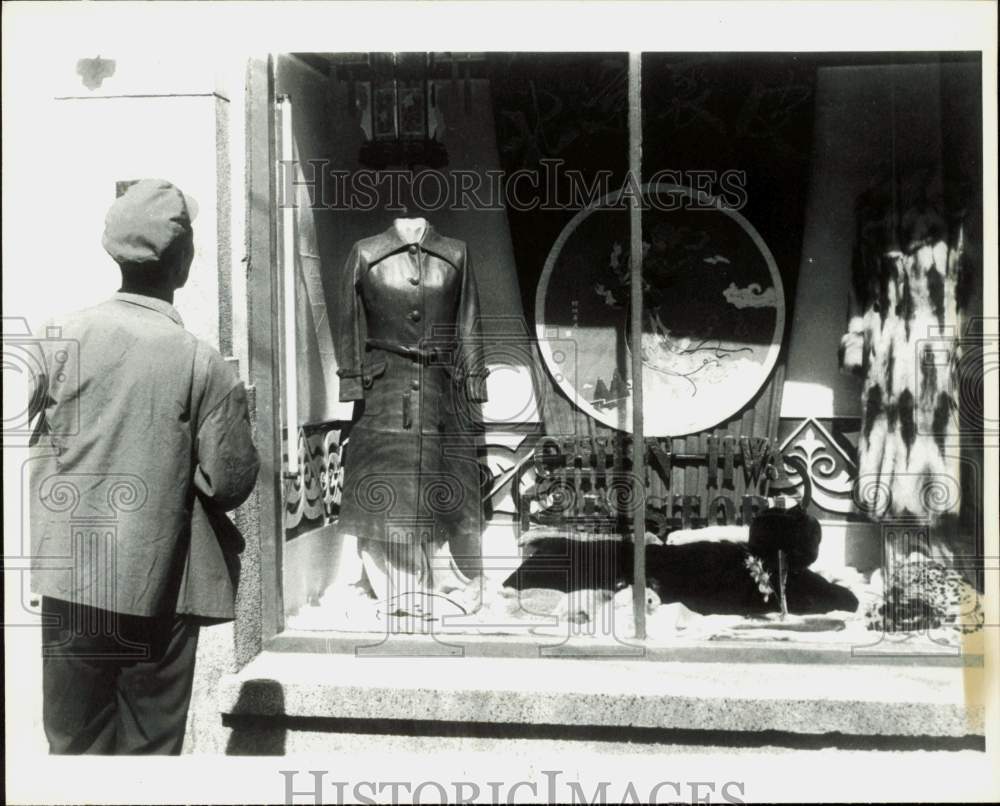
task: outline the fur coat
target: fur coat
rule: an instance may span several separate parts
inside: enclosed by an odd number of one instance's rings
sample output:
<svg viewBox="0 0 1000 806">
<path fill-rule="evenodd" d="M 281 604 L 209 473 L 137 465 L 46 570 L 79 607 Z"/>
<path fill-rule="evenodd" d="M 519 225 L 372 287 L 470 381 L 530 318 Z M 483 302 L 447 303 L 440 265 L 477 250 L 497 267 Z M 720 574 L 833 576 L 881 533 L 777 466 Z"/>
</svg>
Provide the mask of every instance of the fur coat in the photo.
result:
<svg viewBox="0 0 1000 806">
<path fill-rule="evenodd" d="M 854 497 L 859 508 L 871 517 L 919 517 L 932 521 L 947 513 L 957 514 L 960 501 L 958 444 L 960 392 L 957 368 L 960 357 L 964 292 L 969 280 L 967 230 L 963 210 L 946 203 L 939 172 L 923 171 L 878 184 L 859 199 L 852 289 L 857 310 L 840 345 L 841 368 L 863 377 L 861 433 L 858 444 L 858 478 Z"/>
</svg>

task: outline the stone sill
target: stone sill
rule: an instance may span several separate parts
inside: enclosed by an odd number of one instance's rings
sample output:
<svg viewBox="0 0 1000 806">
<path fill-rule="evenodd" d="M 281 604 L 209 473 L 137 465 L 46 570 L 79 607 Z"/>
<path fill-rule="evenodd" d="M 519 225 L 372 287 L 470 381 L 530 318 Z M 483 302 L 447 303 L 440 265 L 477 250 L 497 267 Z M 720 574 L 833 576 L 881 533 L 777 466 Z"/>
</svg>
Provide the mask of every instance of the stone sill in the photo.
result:
<svg viewBox="0 0 1000 806">
<path fill-rule="evenodd" d="M 790 649 L 781 650 L 775 659 L 738 660 L 740 647 L 728 647 L 726 662 L 657 658 L 537 658 L 514 657 L 441 655 L 441 645 L 430 639 L 401 641 L 399 636 L 380 648 L 397 655 L 364 656 L 344 650 L 339 636 L 321 640 L 326 650 L 295 651 L 267 649 L 239 672 L 222 678 L 219 690 L 220 711 L 231 725 L 243 718 L 266 718 L 293 726 L 296 720 L 365 722 L 376 732 L 391 733 L 401 719 L 424 723 L 561 726 L 569 730 L 598 726 L 605 728 L 789 733 L 803 735 L 836 734 L 864 737 L 964 737 L 985 735 L 983 706 L 966 704 L 966 690 L 984 690 L 983 666 L 885 665 L 882 660 L 840 663 L 790 662 Z M 361 635 L 349 638 L 351 648 L 366 643 Z"/>
<path fill-rule="evenodd" d="M 378 646 L 373 654 L 421 657 L 432 655 L 529 659 L 552 658 L 592 659 L 626 658 L 637 661 L 675 661 L 711 663 L 815 664 L 982 668 L 984 655 L 955 647 L 944 647 L 927 641 L 909 642 L 878 641 L 878 636 L 872 632 L 871 646 L 805 640 L 797 636 L 787 642 L 756 639 L 749 635 L 745 640 L 696 639 L 692 640 L 674 639 L 670 643 L 650 641 L 636 645 L 628 639 L 618 642 L 593 637 L 569 639 L 552 634 L 535 636 L 462 633 L 439 633 L 435 639 L 427 635 L 396 634 L 388 644 L 384 633 L 307 630 L 286 630 L 272 638 L 265 647 L 272 652 L 343 654 L 355 656 L 359 647 Z"/>
</svg>

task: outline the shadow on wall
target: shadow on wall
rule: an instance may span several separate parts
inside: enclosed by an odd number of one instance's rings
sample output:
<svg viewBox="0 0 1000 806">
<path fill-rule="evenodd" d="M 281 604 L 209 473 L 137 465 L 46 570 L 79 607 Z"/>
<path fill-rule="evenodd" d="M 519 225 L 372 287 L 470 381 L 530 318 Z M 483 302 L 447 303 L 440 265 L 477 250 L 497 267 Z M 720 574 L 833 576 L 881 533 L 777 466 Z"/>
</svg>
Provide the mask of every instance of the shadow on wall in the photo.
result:
<svg viewBox="0 0 1000 806">
<path fill-rule="evenodd" d="M 280 756 L 285 755 L 287 729 L 284 714 L 284 693 L 280 683 L 271 679 L 247 680 L 243 685 L 238 699 L 231 713 L 223 715 L 223 725 L 231 731 L 226 747 L 226 755 Z"/>
</svg>

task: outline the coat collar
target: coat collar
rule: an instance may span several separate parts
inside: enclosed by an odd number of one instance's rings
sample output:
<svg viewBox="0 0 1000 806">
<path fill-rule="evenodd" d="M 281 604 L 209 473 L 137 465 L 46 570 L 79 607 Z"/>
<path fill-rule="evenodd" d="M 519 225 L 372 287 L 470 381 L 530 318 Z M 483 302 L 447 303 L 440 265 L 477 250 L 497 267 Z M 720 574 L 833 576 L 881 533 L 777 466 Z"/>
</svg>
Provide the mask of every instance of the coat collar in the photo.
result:
<svg viewBox="0 0 1000 806">
<path fill-rule="evenodd" d="M 179 314 L 173 305 L 165 301 L 149 296 L 119 291 L 115 293 L 113 299 L 146 308 L 160 313 L 166 316 L 177 324 L 183 327 L 183 322 Z"/>
<path fill-rule="evenodd" d="M 370 263 L 372 265 L 395 253 L 406 250 L 411 244 L 402 239 L 394 223 L 390 226 L 376 238 L 372 248 Z M 450 263 L 454 263 L 454 256 L 448 246 L 445 238 L 439 234 L 431 224 L 427 222 L 421 237 L 416 243 L 421 250 L 432 254 Z"/>
</svg>

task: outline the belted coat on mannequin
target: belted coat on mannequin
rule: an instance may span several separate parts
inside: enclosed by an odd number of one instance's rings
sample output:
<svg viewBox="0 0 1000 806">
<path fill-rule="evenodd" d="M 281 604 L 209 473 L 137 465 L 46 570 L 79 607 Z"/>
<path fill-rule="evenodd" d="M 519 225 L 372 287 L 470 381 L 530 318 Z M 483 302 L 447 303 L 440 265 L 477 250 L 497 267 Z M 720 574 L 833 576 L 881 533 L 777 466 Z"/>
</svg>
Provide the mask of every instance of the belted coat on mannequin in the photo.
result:
<svg viewBox="0 0 1000 806">
<path fill-rule="evenodd" d="M 358 241 L 351 250 L 342 275 L 337 349 L 341 401 L 360 401 L 344 455 L 345 480 L 340 517 L 341 530 L 364 539 L 409 544 L 450 540 L 456 559 L 477 554 L 481 518 L 480 473 L 476 447 L 481 439 L 480 403 L 486 400 L 478 294 L 465 242 L 441 236 L 426 222 L 418 239 L 409 244 L 395 225 L 378 235 Z"/>
</svg>

